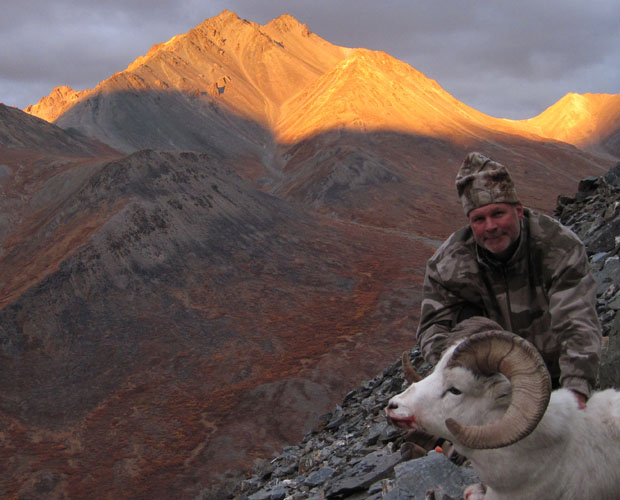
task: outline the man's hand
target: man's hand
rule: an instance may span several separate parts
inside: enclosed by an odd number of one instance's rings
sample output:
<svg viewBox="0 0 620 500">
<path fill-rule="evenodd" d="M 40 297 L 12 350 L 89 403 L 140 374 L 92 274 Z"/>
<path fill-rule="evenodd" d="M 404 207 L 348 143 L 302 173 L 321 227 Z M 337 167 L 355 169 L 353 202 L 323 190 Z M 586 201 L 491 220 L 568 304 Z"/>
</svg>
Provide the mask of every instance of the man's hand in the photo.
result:
<svg viewBox="0 0 620 500">
<path fill-rule="evenodd" d="M 572 391 L 576 398 L 578 403 L 578 407 L 580 410 L 586 408 L 586 404 L 587 400 L 585 396 L 581 393 L 577 391 L 573 390 Z"/>
</svg>

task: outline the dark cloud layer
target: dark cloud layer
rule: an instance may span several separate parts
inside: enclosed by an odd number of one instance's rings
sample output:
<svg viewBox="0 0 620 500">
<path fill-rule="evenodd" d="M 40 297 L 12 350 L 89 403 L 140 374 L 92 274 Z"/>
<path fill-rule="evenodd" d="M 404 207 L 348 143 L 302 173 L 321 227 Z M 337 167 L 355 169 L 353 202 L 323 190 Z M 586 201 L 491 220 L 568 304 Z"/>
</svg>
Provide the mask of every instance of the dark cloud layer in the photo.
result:
<svg viewBox="0 0 620 500">
<path fill-rule="evenodd" d="M 465 104 L 491 115 L 516 119 L 535 116 L 569 92 L 620 93 L 620 29 L 620 3 L 615 0 L 595 0 L 588 2 L 573 0 L 493 0 L 395 0 L 383 2 L 360 0 L 185 0 L 179 3 L 165 0 L 103 0 L 96 3 L 77 0 L 26 0 L 22 2 L 5 2 L 0 20 L 2 39 L 0 54 L 0 101 L 21 108 L 37 101 L 58 85 L 69 85 L 78 91 L 92 87 L 102 80 L 121 70 L 151 47 L 189 29 L 227 8 L 242 17 L 263 24 L 283 13 L 291 14 L 317 34 L 336 45 L 383 50 L 420 70 Z"/>
</svg>

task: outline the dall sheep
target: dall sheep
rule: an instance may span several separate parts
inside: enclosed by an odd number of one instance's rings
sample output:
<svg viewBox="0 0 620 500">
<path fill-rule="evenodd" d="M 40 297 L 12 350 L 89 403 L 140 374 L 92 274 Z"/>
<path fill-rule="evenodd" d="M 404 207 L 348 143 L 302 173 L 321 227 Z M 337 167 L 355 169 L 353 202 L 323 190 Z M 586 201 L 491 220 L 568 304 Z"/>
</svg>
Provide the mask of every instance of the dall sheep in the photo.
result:
<svg viewBox="0 0 620 500">
<path fill-rule="evenodd" d="M 389 401 L 385 413 L 392 424 L 402 428 L 421 430 L 451 440 L 455 450 L 469 459 L 484 483 L 466 487 L 465 496 L 466 500 L 552 500 L 620 500 L 620 392 L 612 389 L 596 392 L 590 398 L 585 409 L 580 409 L 575 395 L 568 389 L 558 389 L 552 392 L 549 374 L 539 352 L 527 340 L 502 330 L 496 323 L 480 318 L 464 321 L 463 338 L 446 350 L 432 373 Z"/>
</svg>

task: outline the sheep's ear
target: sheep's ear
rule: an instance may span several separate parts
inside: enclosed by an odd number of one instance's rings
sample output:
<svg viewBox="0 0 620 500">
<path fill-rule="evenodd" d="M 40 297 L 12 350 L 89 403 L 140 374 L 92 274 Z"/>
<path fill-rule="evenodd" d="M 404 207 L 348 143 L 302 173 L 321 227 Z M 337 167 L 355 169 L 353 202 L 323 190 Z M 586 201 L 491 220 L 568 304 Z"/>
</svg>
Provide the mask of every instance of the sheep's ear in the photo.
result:
<svg viewBox="0 0 620 500">
<path fill-rule="evenodd" d="M 506 378 L 506 377 L 500 374 L 494 374 L 489 380 L 489 385 L 487 390 L 491 393 L 494 399 L 499 402 L 503 401 L 510 402 L 512 392 L 510 382 Z"/>
<path fill-rule="evenodd" d="M 402 353 L 401 362 L 403 371 L 406 379 L 409 384 L 413 384 L 422 380 L 422 377 L 418 374 L 410 360 L 409 355 L 407 351 Z"/>
</svg>

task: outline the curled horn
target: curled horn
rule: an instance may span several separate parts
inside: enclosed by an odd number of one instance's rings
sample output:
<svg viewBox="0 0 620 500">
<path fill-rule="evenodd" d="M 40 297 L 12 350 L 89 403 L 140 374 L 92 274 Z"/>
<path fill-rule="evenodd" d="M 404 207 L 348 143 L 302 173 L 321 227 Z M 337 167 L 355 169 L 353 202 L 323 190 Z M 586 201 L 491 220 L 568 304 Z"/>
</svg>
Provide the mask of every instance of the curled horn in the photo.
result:
<svg viewBox="0 0 620 500">
<path fill-rule="evenodd" d="M 461 444 L 473 449 L 487 449 L 504 447 L 519 441 L 531 433 L 542 418 L 550 399 L 551 387 L 550 377 L 544 362 L 537 349 L 524 339 L 506 331 L 495 330 L 475 334 L 469 337 L 456 348 L 448 363 L 448 367 L 462 366 L 474 372 L 489 375 L 499 372 L 508 378 L 512 386 L 512 400 L 504 415 L 493 423 L 477 426 L 463 426 L 450 417 L 445 423 L 450 431 Z"/>
<path fill-rule="evenodd" d="M 417 372 L 414 367 L 409 357 L 408 352 L 404 351 L 402 355 L 401 362 L 403 371 L 406 379 L 409 384 L 412 384 L 420 381 L 422 378 Z"/>
</svg>

